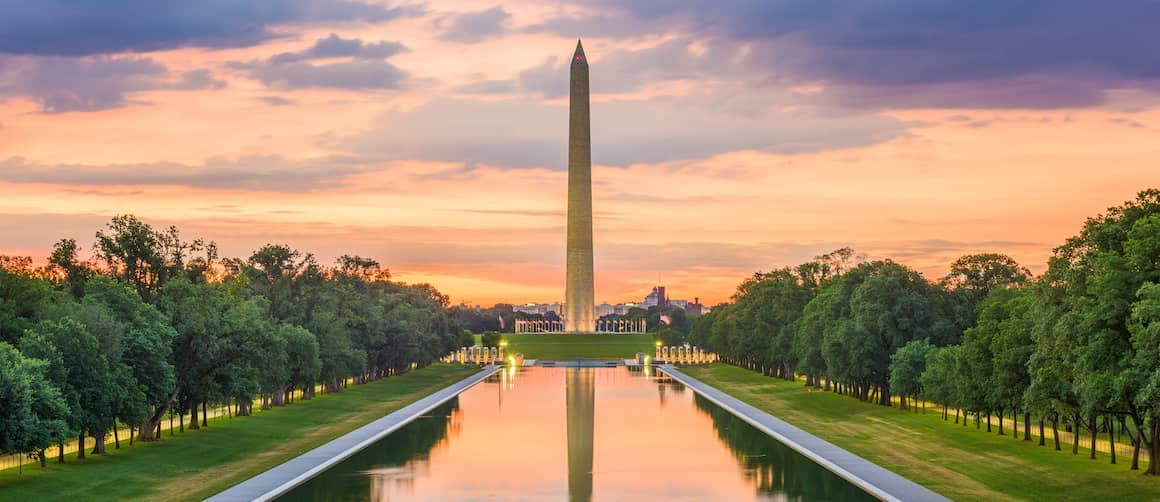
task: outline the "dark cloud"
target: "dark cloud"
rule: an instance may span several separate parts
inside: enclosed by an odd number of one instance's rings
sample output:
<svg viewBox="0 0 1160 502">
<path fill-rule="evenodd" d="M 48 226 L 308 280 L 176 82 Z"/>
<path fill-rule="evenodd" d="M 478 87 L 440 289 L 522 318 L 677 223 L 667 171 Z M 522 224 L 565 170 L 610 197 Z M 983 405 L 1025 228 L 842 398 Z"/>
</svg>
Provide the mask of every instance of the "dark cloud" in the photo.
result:
<svg viewBox="0 0 1160 502">
<path fill-rule="evenodd" d="M 260 81 L 267 86 L 281 89 L 326 88 L 353 90 L 398 89 L 407 76 L 404 71 L 384 59 L 407 50 L 401 43 L 389 41 L 366 43 L 359 39 L 344 39 L 332 33 L 303 51 L 278 54 L 264 61 L 234 61 L 226 63 L 226 67 L 246 72 L 250 77 Z M 340 61 L 325 63 L 313 62 L 318 60 L 345 59 Z"/>
<path fill-rule="evenodd" d="M 213 74 L 208 70 L 204 69 L 199 69 L 185 72 L 181 75 L 181 79 L 172 88 L 180 90 L 222 89 L 228 85 L 225 81 L 214 78 Z"/>
<path fill-rule="evenodd" d="M 122 107 L 132 102 L 131 95 L 138 92 L 153 90 L 180 90 L 219 89 L 225 87 L 226 83 L 217 79 L 207 70 L 201 69 L 174 75 L 163 65 L 149 58 L 100 56 L 79 58 L 0 56 L 0 97 L 27 97 L 39 103 L 43 113 L 56 113 L 98 111 Z"/>
<path fill-rule="evenodd" d="M 444 40 L 465 43 L 475 43 L 500 34 L 504 31 L 504 25 L 510 20 L 511 16 L 502 6 L 497 6 L 481 11 L 458 14 L 437 22 L 444 31 L 439 37 Z"/>
<path fill-rule="evenodd" d="M 998 0 L 963 2 L 916 0 L 881 2 L 858 0 L 825 0 L 810 2 L 782 0 L 734 0 L 716 3 L 691 0 L 599 0 L 583 4 L 600 16 L 558 18 L 531 28 L 570 36 L 591 32 L 620 37 L 678 33 L 700 39 L 732 42 L 756 78 L 826 83 L 840 90 L 840 99 L 848 106 L 907 108 L 932 106 L 1049 108 L 1097 105 L 1103 102 L 1105 89 L 1155 87 L 1160 78 L 1160 56 L 1140 48 L 1160 46 L 1160 32 L 1153 21 L 1160 17 L 1160 4 L 1152 0 L 1074 1 L 1045 2 Z"/>
<path fill-rule="evenodd" d="M 332 32 L 328 37 L 317 40 L 314 45 L 302 51 L 277 54 L 269 60 L 273 63 L 288 63 L 329 58 L 386 59 L 407 49 L 400 43 L 392 41 L 382 41 L 375 43 L 366 43 L 359 39 L 343 39 Z"/>
<path fill-rule="evenodd" d="M 0 53 L 19 54 L 74 56 L 132 52 L 146 52 L 186 47 L 224 48 L 253 46 L 280 35 L 270 29 L 277 25 L 325 21 L 356 21 L 377 22 L 422 14 L 425 9 L 415 6 L 392 7 L 355 0 L 118 0 L 44 1 L 0 0 L 0 19 L 4 20 L 0 34 Z"/>
<path fill-rule="evenodd" d="M 295 100 L 290 99 L 279 96 L 273 95 L 267 96 L 261 96 L 257 98 L 259 100 L 273 106 L 286 106 L 296 104 Z"/>
<path fill-rule="evenodd" d="M 176 185 L 203 188 L 227 188 L 279 192 L 299 192 L 332 187 L 340 184 L 348 176 L 377 169 L 349 158 L 335 157 L 305 160 L 291 160 L 276 156 L 250 156 L 236 159 L 213 158 L 199 164 L 189 164 L 162 162 L 150 163 L 100 165 L 78 164 L 43 164 L 16 157 L 0 160 L 0 181 L 16 183 L 30 183 L 64 185 L 134 186 L 145 185 Z"/>
</svg>

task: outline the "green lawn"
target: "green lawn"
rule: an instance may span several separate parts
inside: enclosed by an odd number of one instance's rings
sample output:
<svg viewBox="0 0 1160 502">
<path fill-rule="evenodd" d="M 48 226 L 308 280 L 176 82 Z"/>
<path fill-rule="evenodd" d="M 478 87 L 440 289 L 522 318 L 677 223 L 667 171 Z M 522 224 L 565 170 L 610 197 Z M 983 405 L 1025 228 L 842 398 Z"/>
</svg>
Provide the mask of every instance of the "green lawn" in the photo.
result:
<svg viewBox="0 0 1160 502">
<path fill-rule="evenodd" d="M 26 465 L 21 477 L 14 468 L 0 471 L 0 500 L 99 500 L 122 499 L 162 500 L 201 500 L 466 377 L 479 369 L 471 367 L 440 364 L 407 374 L 349 388 L 338 394 L 328 394 L 249 417 L 218 420 L 205 429 L 178 434 L 153 443 L 137 443 L 130 448 L 124 440 L 120 451 L 109 446 L 109 454 L 78 461 L 74 455 L 66 456 L 67 463 L 62 466 L 50 462 L 47 469 Z"/>
<path fill-rule="evenodd" d="M 1087 450 L 1072 456 L 1069 444 L 1061 451 L 1054 451 L 1049 429 L 1046 446 L 1040 447 L 1037 441 L 1014 440 L 1009 431 L 1003 436 L 975 429 L 973 422 L 967 427 L 943 421 L 939 413 L 918 414 L 869 404 L 828 392 L 808 392 L 801 382 L 785 382 L 732 366 L 717 364 L 708 366 L 682 368 L 683 372 L 803 429 L 955 500 L 1160 500 L 1160 479 L 1140 474 L 1147 464 L 1141 461 L 1141 471 L 1128 471 L 1131 458 L 1119 457 L 1117 465 L 1109 465 L 1109 454 L 1100 453 L 1097 460 L 1089 460 Z"/>
<path fill-rule="evenodd" d="M 555 360 L 569 360 L 578 358 L 595 359 L 616 359 L 633 358 L 638 351 L 651 355 L 656 351 L 652 335 L 648 334 L 584 335 L 568 334 L 506 334 L 502 337 L 509 343 L 504 353 L 509 354 L 523 353 L 526 359 Z"/>
</svg>

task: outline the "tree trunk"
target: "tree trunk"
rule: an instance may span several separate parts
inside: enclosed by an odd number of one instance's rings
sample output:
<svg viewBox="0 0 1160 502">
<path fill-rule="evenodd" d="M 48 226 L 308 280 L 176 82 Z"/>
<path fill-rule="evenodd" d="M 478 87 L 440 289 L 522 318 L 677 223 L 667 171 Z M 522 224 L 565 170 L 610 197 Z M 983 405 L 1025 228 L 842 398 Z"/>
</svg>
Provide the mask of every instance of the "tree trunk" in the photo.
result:
<svg viewBox="0 0 1160 502">
<path fill-rule="evenodd" d="M 1052 420 L 1052 424 L 1054 441 L 1055 450 L 1060 451 L 1061 449 L 1060 440 L 1058 432 L 1058 414 L 1055 414 Z"/>
<path fill-rule="evenodd" d="M 1078 454 L 1079 436 L 1080 432 L 1079 427 L 1080 422 L 1080 418 L 1078 414 L 1073 415 L 1073 455 Z"/>
<path fill-rule="evenodd" d="M 202 427 L 208 427 L 208 421 L 207 404 L 204 400 L 202 403 Z"/>
<path fill-rule="evenodd" d="M 138 440 L 143 441 L 153 441 L 161 438 L 160 428 L 161 422 L 172 404 L 176 399 L 182 389 L 181 386 L 177 386 L 163 405 L 155 407 L 154 412 L 152 416 L 148 416 L 141 426 Z"/>
<path fill-rule="evenodd" d="M 1039 441 L 1038 445 L 1044 447 L 1045 443 L 1044 418 L 1043 420 L 1042 416 L 1039 420 Z"/>
<path fill-rule="evenodd" d="M 1030 412 L 1025 411 L 1024 416 L 1024 441 L 1030 441 L 1031 437 L 1030 434 L 1030 430 L 1031 416 Z M 1042 436 L 1042 430 L 1041 433 Z"/>
<path fill-rule="evenodd" d="M 107 432 L 102 431 L 99 433 L 94 433 L 90 435 L 94 438 L 94 447 L 91 453 L 95 455 L 100 454 L 106 454 L 105 445 L 105 439 Z"/>
<path fill-rule="evenodd" d="M 958 408 L 956 408 L 956 414 L 954 424 L 958 424 L 959 423 L 960 409 Z M 966 421 L 964 416 L 964 418 L 964 425 Z"/>
<path fill-rule="evenodd" d="M 1114 428 L 1114 422 L 1109 416 L 1106 420 L 1109 435 L 1110 455 L 1110 464 L 1116 464 L 1116 444 Z"/>
<path fill-rule="evenodd" d="M 279 387 L 273 394 L 273 399 L 272 406 L 276 406 L 280 407 L 285 405 L 284 399 L 285 391 L 284 387 Z"/>
<path fill-rule="evenodd" d="M 83 428 L 78 434 L 78 454 L 77 459 L 85 459 L 85 444 L 84 440 L 85 438 L 85 434 Z"/>
<path fill-rule="evenodd" d="M 1093 411 L 1093 415 L 1090 420 L 1091 438 L 1091 443 L 1090 454 L 1089 459 L 1096 460 L 1096 454 L 1097 432 L 1098 427 L 1097 425 L 1096 418 Z"/>
<path fill-rule="evenodd" d="M 986 421 L 987 427 L 987 431 L 988 433 L 992 432 L 991 416 L 990 412 L 988 412 Z"/>
<path fill-rule="evenodd" d="M 113 433 L 114 441 L 115 445 L 115 449 L 119 449 L 120 448 L 119 441 L 118 428 L 114 422 Z"/>
<path fill-rule="evenodd" d="M 46 449 L 39 449 L 38 456 L 39 462 L 42 469 L 46 468 L 47 460 Z"/>
<path fill-rule="evenodd" d="M 1005 435 L 1004 430 L 1004 418 L 1003 411 L 1001 408 L 998 412 L 998 435 Z M 988 426 L 990 422 L 990 417 L 988 417 Z"/>
<path fill-rule="evenodd" d="M 62 440 L 58 445 L 58 459 L 57 464 L 65 464 L 64 455 L 64 443 Z"/>
<path fill-rule="evenodd" d="M 1154 417 L 1152 421 L 1152 441 L 1148 443 L 1149 449 L 1149 467 L 1145 474 L 1150 475 L 1155 475 L 1160 474 L 1160 443 L 1157 439 L 1160 435 L 1160 421 Z"/>
<path fill-rule="evenodd" d="M 189 430 L 196 430 L 201 429 L 198 420 L 198 402 L 193 402 L 190 408 L 190 413 Z"/>
<path fill-rule="evenodd" d="M 1130 434 L 1130 437 L 1133 448 L 1132 462 L 1131 465 L 1130 470 L 1139 470 L 1139 459 L 1140 447 L 1141 443 L 1138 435 L 1139 431 L 1137 431 L 1137 434 Z"/>
</svg>

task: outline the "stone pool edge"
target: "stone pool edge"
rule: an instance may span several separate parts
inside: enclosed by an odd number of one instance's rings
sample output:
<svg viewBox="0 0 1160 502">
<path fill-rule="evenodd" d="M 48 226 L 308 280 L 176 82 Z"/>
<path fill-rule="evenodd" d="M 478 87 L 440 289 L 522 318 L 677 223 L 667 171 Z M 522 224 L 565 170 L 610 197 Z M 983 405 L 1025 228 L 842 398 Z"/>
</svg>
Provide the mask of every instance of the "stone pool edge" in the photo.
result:
<svg viewBox="0 0 1160 502">
<path fill-rule="evenodd" d="M 672 365 L 660 365 L 659 369 L 677 381 L 724 409 L 875 497 L 887 501 L 948 501 L 949 499 L 929 489 L 828 442 L 715 388 L 685 374 Z"/>
<path fill-rule="evenodd" d="M 282 495 L 327 469 L 376 442 L 482 381 L 500 371 L 503 367 L 491 365 L 468 377 L 374 421 L 244 481 L 205 500 L 210 502 L 267 501 Z"/>
</svg>

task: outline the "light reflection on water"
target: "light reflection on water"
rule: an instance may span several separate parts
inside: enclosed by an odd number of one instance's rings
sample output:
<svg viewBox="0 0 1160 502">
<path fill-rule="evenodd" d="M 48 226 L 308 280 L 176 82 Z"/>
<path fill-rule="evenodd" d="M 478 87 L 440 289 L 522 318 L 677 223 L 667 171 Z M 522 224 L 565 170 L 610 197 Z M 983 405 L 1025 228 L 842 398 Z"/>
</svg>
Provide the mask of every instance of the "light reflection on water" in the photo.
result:
<svg viewBox="0 0 1160 502">
<path fill-rule="evenodd" d="M 412 500 L 448 501 L 471 500 L 620 500 L 650 498 L 657 500 L 874 500 L 863 492 L 668 378 L 625 368 L 508 368 L 287 494 L 279 500 L 377 501 Z"/>
</svg>

